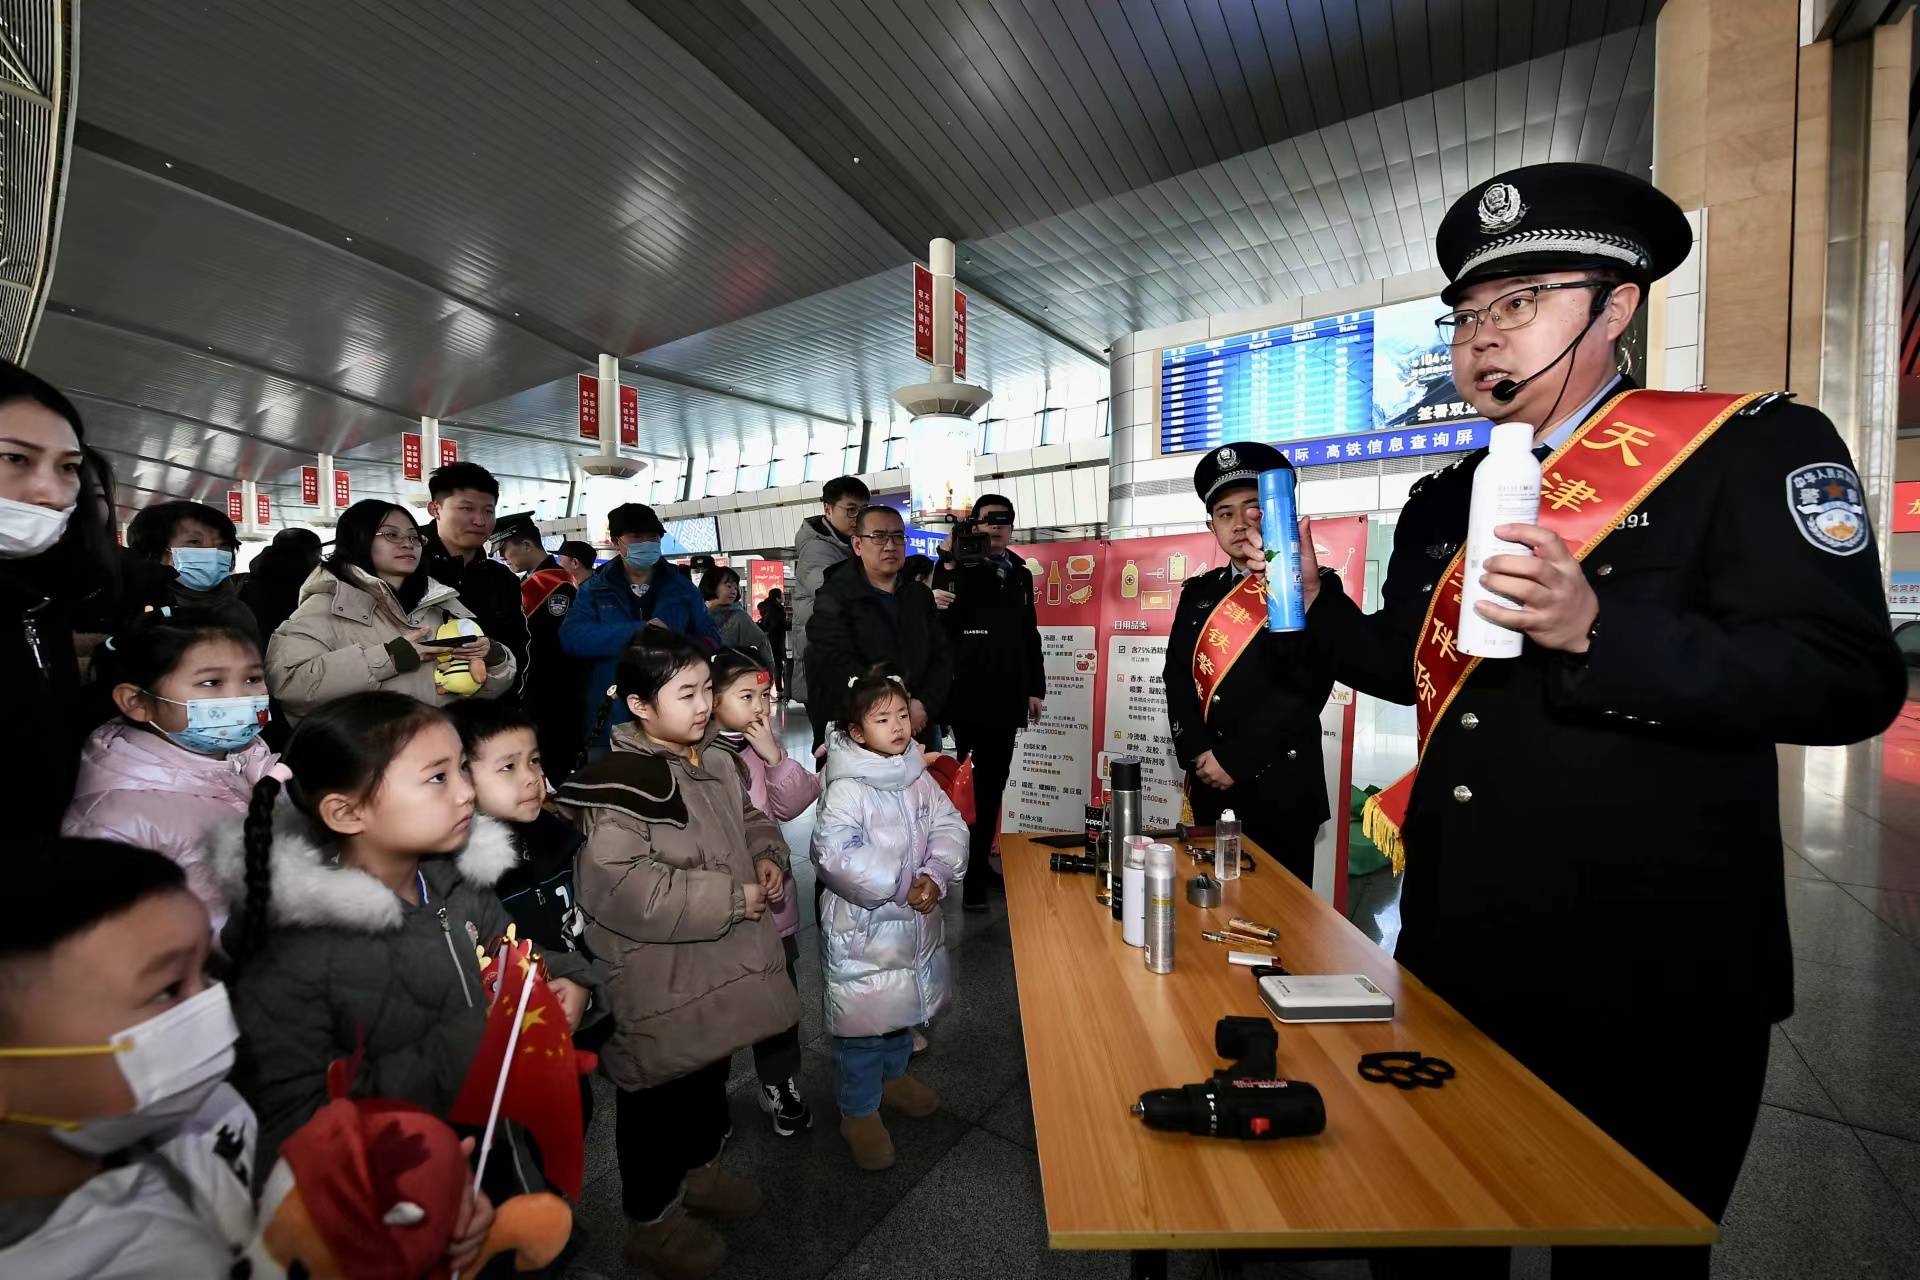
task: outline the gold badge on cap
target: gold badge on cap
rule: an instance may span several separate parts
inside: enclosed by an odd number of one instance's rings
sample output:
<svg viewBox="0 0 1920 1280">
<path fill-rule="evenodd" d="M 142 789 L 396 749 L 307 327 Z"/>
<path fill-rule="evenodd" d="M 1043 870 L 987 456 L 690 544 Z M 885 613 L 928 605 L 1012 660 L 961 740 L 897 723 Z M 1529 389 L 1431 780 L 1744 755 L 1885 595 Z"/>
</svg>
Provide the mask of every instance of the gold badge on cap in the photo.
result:
<svg viewBox="0 0 1920 1280">
<path fill-rule="evenodd" d="M 1493 234 L 1504 232 L 1516 225 L 1528 210 L 1516 187 L 1509 183 L 1498 182 L 1490 185 L 1483 193 L 1477 208 L 1478 219 L 1483 232 Z"/>
</svg>

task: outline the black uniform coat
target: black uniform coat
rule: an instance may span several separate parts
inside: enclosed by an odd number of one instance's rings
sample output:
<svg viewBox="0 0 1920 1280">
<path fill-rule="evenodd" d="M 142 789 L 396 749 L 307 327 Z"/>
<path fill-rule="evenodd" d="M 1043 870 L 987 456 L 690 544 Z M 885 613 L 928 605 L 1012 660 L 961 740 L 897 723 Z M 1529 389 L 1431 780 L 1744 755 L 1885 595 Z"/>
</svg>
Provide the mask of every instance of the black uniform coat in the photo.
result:
<svg viewBox="0 0 1920 1280">
<path fill-rule="evenodd" d="M 1276 824 L 1300 833 L 1330 816 L 1322 761 L 1320 715 L 1331 690 L 1334 672 L 1323 654 L 1300 633 L 1271 633 L 1262 628 L 1216 689 L 1210 713 L 1203 715 L 1192 671 L 1193 656 L 1209 616 L 1238 581 L 1232 566 L 1223 566 L 1184 582 L 1168 643 L 1164 679 L 1171 731 L 1179 764 L 1190 772 L 1195 760 L 1209 751 L 1236 783 L 1229 792 L 1219 792 L 1194 777 L 1188 780 L 1197 820 L 1210 823 L 1223 806 L 1234 808 L 1248 834 L 1265 844 Z"/>
<path fill-rule="evenodd" d="M 1563 1053 L 1567 1017 L 1579 1020 L 1596 1053 L 1656 1012 L 1761 1025 L 1791 1013 L 1792 985 L 1774 743 L 1849 744 L 1885 730 L 1906 692 L 1871 538 L 1847 556 L 1817 547 L 1789 502 L 1788 476 L 1810 463 L 1852 464 L 1833 426 L 1818 412 L 1778 398 L 1731 418 L 1581 563 L 1600 603 L 1590 650 L 1580 657 L 1527 646 L 1519 659 L 1481 662 L 1435 729 L 1418 777 L 1403 832 L 1407 858 L 1398 959 L 1474 1022 L 1527 1062 Z M 1416 485 L 1400 518 L 1378 615 L 1363 616 L 1326 572 L 1308 624 L 1344 682 L 1393 702 L 1413 703 L 1412 653 L 1429 597 L 1466 532 L 1472 475 L 1483 450 Z"/>
<path fill-rule="evenodd" d="M 1028 697 L 1046 697 L 1046 679 L 1035 605 L 1033 576 L 1021 559 L 1009 554 L 970 565 L 943 566 L 934 577 L 934 586 L 954 592 L 955 601 L 942 613 L 953 655 L 953 676 L 943 721 L 1019 728 L 1028 724 Z"/>
<path fill-rule="evenodd" d="M 585 721 L 586 683 L 591 664 L 566 654 L 560 644 L 560 629 L 576 597 L 579 588 L 550 555 L 521 584 L 521 600 L 528 637 L 528 664 L 522 704 L 535 721 L 544 772 L 557 785 L 570 775 L 585 744 L 587 729 Z"/>
</svg>

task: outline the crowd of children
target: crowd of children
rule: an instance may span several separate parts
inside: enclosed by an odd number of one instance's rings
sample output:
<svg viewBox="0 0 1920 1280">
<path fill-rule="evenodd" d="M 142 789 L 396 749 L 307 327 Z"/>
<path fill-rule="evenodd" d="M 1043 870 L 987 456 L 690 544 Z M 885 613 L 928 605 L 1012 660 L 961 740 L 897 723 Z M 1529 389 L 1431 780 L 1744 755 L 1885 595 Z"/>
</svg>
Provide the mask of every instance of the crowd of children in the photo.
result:
<svg viewBox="0 0 1920 1280">
<path fill-rule="evenodd" d="M 811 1128 L 800 1086 L 800 899 L 781 825 L 819 804 L 810 854 L 821 885 L 818 933 L 842 1133 L 856 1167 L 882 1170 L 894 1160 L 880 1108 L 930 1115 L 939 1099 L 906 1072 L 915 1034 L 949 999 L 938 905 L 966 869 L 968 831 L 911 741 L 907 690 L 884 670 L 858 678 L 820 775 L 782 750 L 769 669 L 752 653 L 706 653 L 672 631 L 648 627 L 619 659 L 615 695 L 633 719 L 613 728 L 611 752 L 550 794 L 533 725 L 514 702 L 413 697 L 380 683 L 329 698 L 319 682 L 279 757 L 262 741 L 268 664 L 255 637 L 202 612 L 153 611 L 104 643 L 95 661 L 118 714 L 85 742 L 76 795 L 56 847 L 25 864 L 28 921 L 0 942 L 0 1275 L 211 1276 L 263 1258 L 258 1198 L 282 1148 L 339 1093 L 338 1064 L 354 1063 L 353 1092 L 449 1113 L 489 1022 L 482 954 L 509 930 L 535 943 L 568 1028 L 616 1089 L 615 1135 L 628 1260 L 669 1278 L 708 1276 L 725 1260 L 725 1241 L 702 1220 L 753 1214 L 761 1191 L 719 1164 L 731 1128 L 726 1091 L 731 1057 L 751 1048 L 762 1107 L 782 1137 Z M 450 1271 L 476 1264 L 497 1204 L 544 1187 L 542 1152 L 530 1133 L 503 1121 L 440 1261 Z M 380 537 L 374 565 L 403 580 L 407 547 Z"/>
</svg>

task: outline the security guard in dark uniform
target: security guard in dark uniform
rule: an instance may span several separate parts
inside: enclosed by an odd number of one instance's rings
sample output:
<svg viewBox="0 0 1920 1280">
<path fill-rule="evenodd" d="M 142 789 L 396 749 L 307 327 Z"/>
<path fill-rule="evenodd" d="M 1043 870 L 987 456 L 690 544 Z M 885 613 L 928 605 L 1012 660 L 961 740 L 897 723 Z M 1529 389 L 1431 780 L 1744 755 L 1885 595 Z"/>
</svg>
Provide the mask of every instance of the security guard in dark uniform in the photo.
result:
<svg viewBox="0 0 1920 1280">
<path fill-rule="evenodd" d="M 584 746 L 586 731 L 584 719 L 586 664 L 564 653 L 559 642 L 559 629 L 579 589 L 572 575 L 544 550 L 541 535 L 530 512 L 501 518 L 495 534 L 495 549 L 523 574 L 519 590 L 529 641 L 523 705 L 535 723 L 543 772 L 557 786 L 572 773 Z M 584 544 L 569 543 L 577 552 Z"/>
<path fill-rule="evenodd" d="M 1447 692 L 1426 687 L 1430 606 L 1466 533 L 1476 452 L 1414 487 L 1397 528 L 1380 612 L 1364 616 L 1327 572 L 1309 565 L 1308 635 L 1341 681 L 1402 704 L 1441 694 L 1399 832 L 1406 863 L 1398 960 L 1703 1211 L 1718 1220 L 1727 1204 L 1752 1134 L 1774 1023 L 1792 1012 L 1791 960 L 1780 851 L 1775 743 L 1850 744 L 1882 732 L 1905 699 L 1905 672 L 1891 636 L 1874 541 L 1848 451 L 1825 416 L 1782 395 L 1757 397 L 1721 421 L 1640 503 L 1621 506 L 1583 559 L 1540 526 L 1502 527 L 1532 554 L 1489 558 L 1485 585 L 1514 602 L 1481 615 L 1525 633 L 1520 658 L 1483 661 Z M 1615 170 L 1554 163 L 1499 174 L 1467 191 L 1447 214 L 1436 237 L 1457 387 L 1487 418 L 1531 424 L 1542 451 L 1563 448 L 1543 477 L 1543 513 L 1587 498 L 1559 467 L 1642 463 L 1655 397 L 1618 398 L 1615 345 L 1647 286 L 1685 260 L 1691 236 L 1681 211 L 1651 185 Z M 1555 1249 L 1554 1277 L 1708 1275 L 1708 1249 Z M 1505 1250 L 1399 1254 L 1375 1262 L 1376 1276 L 1506 1274 Z M 1661 412 L 1680 420 L 1713 397 L 1666 395 Z"/>
<path fill-rule="evenodd" d="M 1283 454 L 1261 443 L 1235 443 L 1210 451 L 1196 467 L 1195 486 L 1227 564 L 1184 582 L 1163 668 L 1170 726 L 1178 760 L 1187 773 L 1188 797 L 1196 824 L 1211 825 L 1224 809 L 1233 808 L 1247 835 L 1305 883 L 1312 884 L 1315 835 L 1329 813 L 1322 762 L 1320 714 L 1332 688 L 1331 670 L 1302 635 L 1267 632 L 1263 604 L 1249 627 L 1228 638 L 1208 625 L 1236 586 L 1250 573 L 1265 575 L 1257 484 L 1261 472 L 1292 468 Z M 1210 689 L 1211 668 L 1225 672 Z M 1222 647 L 1205 646 L 1210 633 Z"/>
</svg>

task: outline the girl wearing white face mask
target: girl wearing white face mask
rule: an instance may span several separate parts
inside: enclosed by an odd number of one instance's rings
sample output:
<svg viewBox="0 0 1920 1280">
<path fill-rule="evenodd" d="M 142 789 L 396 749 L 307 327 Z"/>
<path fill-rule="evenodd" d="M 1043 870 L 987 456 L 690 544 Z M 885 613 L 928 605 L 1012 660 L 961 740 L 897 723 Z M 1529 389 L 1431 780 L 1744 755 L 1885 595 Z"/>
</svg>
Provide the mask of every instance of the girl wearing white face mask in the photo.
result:
<svg viewBox="0 0 1920 1280">
<path fill-rule="evenodd" d="M 34 903 L 0 938 L 0 1275 L 99 1277 L 225 1275 L 254 1232 L 250 1186 L 256 1125 L 251 1111 L 224 1079 L 234 1060 L 236 1030 L 224 988 L 205 979 L 209 940 L 206 917 L 175 864 L 152 852 L 101 841 L 60 840 L 12 867 L 10 888 Z"/>
<path fill-rule="evenodd" d="M 0 721 L 13 729 L 0 737 L 0 772 L 16 802 L 9 810 L 9 836 L 15 839 L 51 837 L 70 796 L 84 726 L 72 618 L 80 603 L 115 585 L 118 569 L 110 525 L 100 516 L 98 473 L 84 465 L 82 423 L 72 404 L 56 389 L 18 366 L 0 361 Z"/>
<path fill-rule="evenodd" d="M 121 714 L 92 733 L 83 749 L 75 796 L 61 827 L 64 834 L 117 840 L 164 853 L 184 868 L 189 888 L 203 903 L 217 932 L 227 918 L 226 898 L 205 856 L 207 832 L 219 819 L 245 814 L 255 783 L 274 766 L 276 758 L 259 736 L 267 720 L 268 699 L 261 652 L 250 636 L 205 614 L 156 610 L 108 641 L 96 655 L 95 668 Z"/>
</svg>

